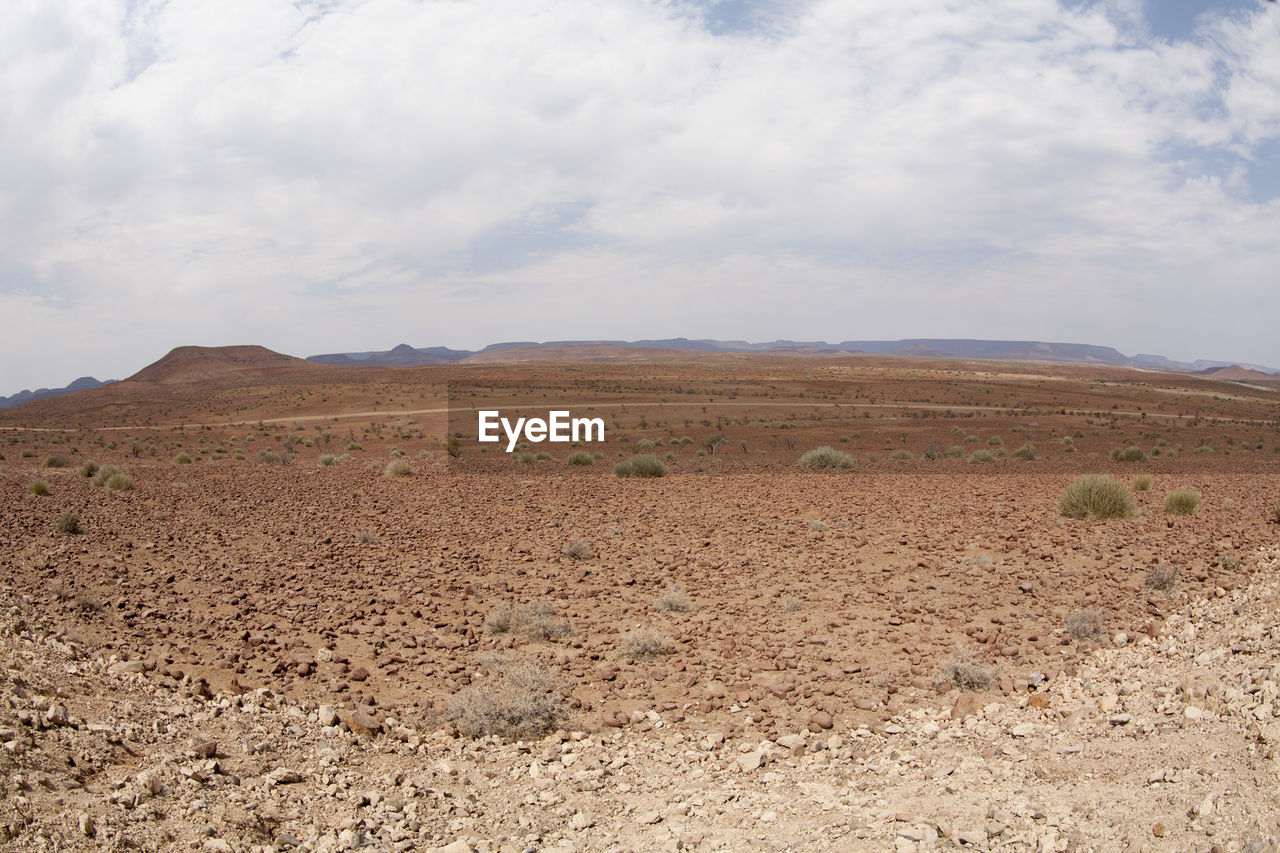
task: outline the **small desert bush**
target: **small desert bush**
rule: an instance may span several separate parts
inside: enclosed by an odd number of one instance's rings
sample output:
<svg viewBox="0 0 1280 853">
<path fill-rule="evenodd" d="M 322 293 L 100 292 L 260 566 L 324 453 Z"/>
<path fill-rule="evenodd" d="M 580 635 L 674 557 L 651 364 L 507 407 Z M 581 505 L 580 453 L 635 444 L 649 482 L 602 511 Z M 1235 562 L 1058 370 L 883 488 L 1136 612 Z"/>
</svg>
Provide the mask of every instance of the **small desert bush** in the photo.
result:
<svg viewBox="0 0 1280 853">
<path fill-rule="evenodd" d="M 838 443 L 851 443 L 851 438 L 846 435 L 842 435 L 837 439 Z"/>
<path fill-rule="evenodd" d="M 1179 570 L 1176 566 L 1161 564 L 1155 564 L 1148 569 L 1144 582 L 1144 586 L 1151 589 L 1164 592 L 1170 591 L 1176 584 Z"/>
<path fill-rule="evenodd" d="M 1111 453 L 1111 458 L 1116 461 L 1135 462 L 1147 461 L 1147 455 L 1140 447 L 1134 446 L 1127 446 L 1114 448 Z"/>
<path fill-rule="evenodd" d="M 338 458 L 333 454 L 326 453 L 321 455 L 318 460 L 319 466 L 326 467 L 335 465 L 338 461 Z"/>
<path fill-rule="evenodd" d="M 105 481 L 105 485 L 107 489 L 114 491 L 130 491 L 135 488 L 135 484 L 132 478 L 121 472 L 118 471 Z"/>
<path fill-rule="evenodd" d="M 634 448 L 637 451 L 646 451 L 653 450 L 655 446 L 654 442 L 648 439 L 643 439 L 635 443 Z"/>
<path fill-rule="evenodd" d="M 640 477 L 638 478 L 665 477 L 668 472 L 664 463 L 653 455 L 641 453 L 633 456 L 614 465 L 613 472 L 616 476 L 625 478 Z"/>
<path fill-rule="evenodd" d="M 61 515 L 56 524 L 56 528 L 59 532 L 72 535 L 77 534 L 81 531 L 79 520 L 75 514 L 69 512 Z"/>
<path fill-rule="evenodd" d="M 824 532 L 829 530 L 829 526 L 825 521 L 819 520 L 811 520 L 808 526 L 811 531 L 818 532 Z"/>
<path fill-rule="evenodd" d="M 1145 491 L 1149 491 L 1153 484 L 1153 479 L 1152 475 L 1146 474 L 1139 474 L 1133 476 L 1130 482 L 1131 489 L 1136 492 Z"/>
<path fill-rule="evenodd" d="M 69 464 L 66 457 L 59 455 L 51 455 L 44 458 L 41 465 L 42 468 L 64 468 Z"/>
<path fill-rule="evenodd" d="M 972 464 L 978 464 L 993 463 L 995 459 L 994 455 L 989 450 L 977 450 L 969 455 L 967 461 Z"/>
<path fill-rule="evenodd" d="M 997 676 L 994 668 L 982 662 L 972 650 L 960 646 L 939 666 L 934 675 L 934 687 L 940 691 L 948 690 L 954 687 L 963 690 L 985 690 L 997 681 Z"/>
<path fill-rule="evenodd" d="M 91 482 L 95 486 L 101 487 L 106 485 L 107 481 L 113 476 L 122 472 L 114 465 L 108 464 L 100 467 L 92 476 Z"/>
<path fill-rule="evenodd" d="M 36 455 L 34 451 L 29 449 L 25 449 L 21 451 L 20 456 L 22 458 L 32 458 Z"/>
<path fill-rule="evenodd" d="M 408 461 L 401 459 L 396 459 L 388 463 L 383 474 L 388 477 L 405 477 L 410 476 L 414 473 L 412 467 Z"/>
<path fill-rule="evenodd" d="M 94 460 L 89 460 L 82 464 L 78 471 L 82 477 L 89 478 L 96 474 L 99 468 L 98 464 Z"/>
<path fill-rule="evenodd" d="M 550 453 L 544 452 L 538 452 L 535 457 L 536 461 L 552 461 L 554 458 Z"/>
<path fill-rule="evenodd" d="M 1013 451 L 1011 455 L 1015 458 L 1027 460 L 1032 460 L 1037 458 L 1038 454 L 1033 445 L 1028 441 Z"/>
<path fill-rule="evenodd" d="M 653 607 L 662 613 L 677 613 L 691 612 L 694 608 L 692 601 L 685 591 L 678 587 L 668 587 L 654 600 Z"/>
<path fill-rule="evenodd" d="M 853 458 L 848 454 L 834 449 L 828 446 L 822 446 L 804 453 L 797 462 L 800 466 L 809 469 L 842 469 L 851 468 L 853 464 Z"/>
<path fill-rule="evenodd" d="M 1070 612 L 1065 620 L 1065 627 L 1068 633 L 1077 640 L 1100 640 L 1105 636 L 1109 615 L 1104 611 L 1093 608 L 1079 608 Z"/>
<path fill-rule="evenodd" d="M 1001 436 L 992 436 L 988 439 L 987 444 L 992 447 L 1004 447 L 1004 442 Z"/>
<path fill-rule="evenodd" d="M 556 617 L 554 606 L 545 600 L 526 604 L 507 605 L 489 613 L 485 620 L 485 628 L 492 634 L 513 634 L 539 641 L 550 641 L 572 635 L 572 627 L 567 619 Z"/>
<path fill-rule="evenodd" d="M 192 457 L 185 452 L 181 453 L 174 457 L 174 463 L 180 465 L 192 464 Z"/>
<path fill-rule="evenodd" d="M 491 675 L 483 681 L 465 688 L 447 702 L 444 716 L 468 737 L 498 736 L 505 738 L 537 737 L 558 728 L 569 718 L 568 706 L 559 692 L 560 686 L 550 672 L 535 662 L 508 658 L 493 658 L 486 663 Z"/>
<path fill-rule="evenodd" d="M 571 453 L 566 457 L 566 463 L 575 466 L 588 466 L 592 465 L 594 460 L 592 456 L 589 452 L 579 450 Z"/>
<path fill-rule="evenodd" d="M 951 458 L 958 458 L 963 456 L 963 448 L 958 445 L 953 445 L 947 448 L 946 455 Z"/>
<path fill-rule="evenodd" d="M 361 531 L 358 535 L 358 540 L 361 545 L 376 545 L 380 544 L 380 538 L 375 532 L 369 531 Z"/>
<path fill-rule="evenodd" d="M 570 559 L 575 560 L 584 560 L 591 559 L 594 555 L 590 545 L 585 541 L 577 538 L 564 548 L 563 554 Z"/>
<path fill-rule="evenodd" d="M 801 610 L 804 605 L 803 599 L 793 594 L 789 594 L 782 597 L 779 601 L 779 608 L 784 612 L 795 612 Z"/>
<path fill-rule="evenodd" d="M 48 485 L 44 480 L 38 479 L 34 479 L 28 485 L 27 490 L 30 494 L 38 496 L 46 496 L 50 493 Z"/>
<path fill-rule="evenodd" d="M 674 647 L 673 640 L 649 627 L 642 627 L 629 632 L 623 639 L 623 650 L 630 657 L 637 659 L 649 659 L 670 653 Z"/>
<path fill-rule="evenodd" d="M 1133 496 L 1125 484 L 1113 477 L 1105 475 L 1085 475 L 1078 478 L 1068 486 L 1060 500 L 1059 510 L 1062 515 L 1072 518 L 1109 519 L 1129 517 L 1135 513 L 1136 506 Z"/>
<path fill-rule="evenodd" d="M 281 455 L 273 452 L 265 451 L 261 451 L 258 457 L 260 463 L 272 465 L 282 465 L 285 461 Z"/>
<path fill-rule="evenodd" d="M 352 441 L 345 445 L 344 450 L 348 452 L 363 451 L 363 447 L 360 443 L 355 441 Z"/>
<path fill-rule="evenodd" d="M 1193 451 L 1193 453 L 1203 455 L 1211 454 L 1215 451 L 1211 446 L 1205 445 L 1196 447 Z"/>
<path fill-rule="evenodd" d="M 1200 497 L 1200 493 L 1188 488 L 1181 488 L 1170 492 L 1166 497 L 1163 504 L 1164 512 L 1169 515 L 1191 516 L 1195 514 L 1198 508 Z"/>
<path fill-rule="evenodd" d="M 531 464 L 537 460 L 533 453 L 527 452 L 519 452 L 514 454 L 513 459 L 517 462 L 523 464 Z"/>
<path fill-rule="evenodd" d="M 891 453 L 888 458 L 895 461 L 907 461 L 914 460 L 915 457 L 913 453 L 904 449 L 898 449 Z"/>
</svg>

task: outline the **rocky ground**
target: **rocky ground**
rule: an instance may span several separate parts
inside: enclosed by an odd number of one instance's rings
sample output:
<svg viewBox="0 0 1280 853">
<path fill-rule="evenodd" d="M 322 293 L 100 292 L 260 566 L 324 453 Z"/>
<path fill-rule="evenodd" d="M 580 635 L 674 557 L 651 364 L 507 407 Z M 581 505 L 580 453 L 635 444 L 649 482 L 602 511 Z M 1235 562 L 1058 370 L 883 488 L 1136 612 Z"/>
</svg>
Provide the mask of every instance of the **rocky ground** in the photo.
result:
<svg viewBox="0 0 1280 853">
<path fill-rule="evenodd" d="M 653 708 L 635 712 L 622 725 L 581 725 L 528 741 L 462 738 L 450 725 L 417 727 L 370 709 L 340 709 L 289 700 L 271 689 L 211 693 L 204 681 L 160 679 L 142 662 L 95 654 L 71 640 L 23 592 L 3 589 L 3 701 L 0 711 L 4 849 L 21 850 L 533 850 L 1222 850 L 1270 851 L 1280 838 L 1280 717 L 1280 549 L 1262 550 L 1252 584 L 1193 601 L 1161 622 L 1152 636 L 1112 637 L 1067 674 L 1017 683 L 1010 694 L 950 691 L 874 725 L 836 726 L 821 718 L 771 739 L 725 736 L 724 727 L 692 728 Z"/>
</svg>

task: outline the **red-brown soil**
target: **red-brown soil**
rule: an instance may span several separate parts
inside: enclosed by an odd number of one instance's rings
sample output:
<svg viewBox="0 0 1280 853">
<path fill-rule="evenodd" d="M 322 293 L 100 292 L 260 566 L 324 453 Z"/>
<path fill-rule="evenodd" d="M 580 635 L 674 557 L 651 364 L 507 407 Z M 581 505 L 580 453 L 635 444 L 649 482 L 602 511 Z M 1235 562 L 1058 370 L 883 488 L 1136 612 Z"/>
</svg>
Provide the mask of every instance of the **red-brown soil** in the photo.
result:
<svg viewBox="0 0 1280 853">
<path fill-rule="evenodd" d="M 998 673 L 990 699 L 1026 706 L 1028 690 L 1076 678 L 1117 632 L 1158 643 L 1170 615 L 1194 601 L 1245 590 L 1256 572 L 1273 572 L 1274 505 L 1280 496 L 1280 392 L 1216 379 L 1095 367 L 819 357 L 690 356 L 642 364 L 519 364 L 382 369 L 263 364 L 264 352 L 175 353 L 164 366 L 121 383 L 0 413 L 0 539 L 13 585 L 56 634 L 91 656 L 143 661 L 143 681 L 174 691 L 203 678 L 210 694 L 235 695 L 265 687 L 292 703 L 371 709 L 425 732 L 451 729 L 440 716 L 452 696 L 476 681 L 483 655 L 513 651 L 542 663 L 563 685 L 575 729 L 640 737 L 713 732 L 744 746 L 800 732 L 874 731 L 941 701 L 934 675 L 955 648 L 971 649 Z M 567 466 L 564 445 L 532 445 L 552 458 L 529 461 L 474 442 L 474 409 L 491 406 L 522 413 L 558 408 L 607 420 L 606 442 L 583 449 L 604 455 L 591 466 Z M 1076 474 L 1094 471 L 1154 477 L 1133 518 L 1103 523 L 1061 517 L 1058 499 Z M 496 633 L 487 620 L 503 606 L 547 602 L 572 633 L 547 641 Z M 608 469 L 646 439 L 672 470 L 663 480 L 619 480 Z M 131 492 L 95 487 L 77 468 L 88 459 L 120 466 L 137 484 Z M 850 452 L 854 467 L 825 473 L 798 469 L 797 457 L 820 444 Z M 1106 633 L 1080 641 L 1063 630 L 1068 615 L 1083 607 L 1109 613 Z M 636 629 L 651 629 L 670 639 L 670 653 L 638 660 L 627 646 Z M 1202 495 L 1195 516 L 1167 516 L 1161 507 L 1166 493 L 1185 486 Z M 1171 594 L 1143 587 L 1150 567 L 1176 566 L 1180 582 Z M 693 610 L 662 613 L 654 601 L 671 588 L 687 593 Z M 1155 455 L 1141 463 L 1113 462 L 1110 451 L 1132 443 Z M 393 457 L 410 462 L 412 477 L 383 475 Z M 440 449 L 451 432 L 464 433 L 457 459 Z M 77 516 L 82 533 L 58 531 L 66 513 Z M 565 552 L 580 539 L 591 554 L 578 560 Z M 997 456 L 990 464 L 967 461 L 980 448 Z M 49 485 L 46 497 L 27 492 L 36 477 Z M 1014 458 L 1013 451 L 1029 441 L 1036 458 Z M 711 453 L 704 441 L 717 433 L 727 439 Z M 40 467 L 57 454 L 67 467 Z"/>
</svg>

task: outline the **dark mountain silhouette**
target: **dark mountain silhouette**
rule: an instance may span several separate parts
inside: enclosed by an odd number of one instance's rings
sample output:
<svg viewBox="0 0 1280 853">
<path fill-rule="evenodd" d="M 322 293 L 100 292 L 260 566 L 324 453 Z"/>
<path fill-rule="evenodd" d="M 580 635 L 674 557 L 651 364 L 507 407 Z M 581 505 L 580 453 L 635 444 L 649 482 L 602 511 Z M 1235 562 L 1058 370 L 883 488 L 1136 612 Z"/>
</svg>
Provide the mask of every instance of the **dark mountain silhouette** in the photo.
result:
<svg viewBox="0 0 1280 853">
<path fill-rule="evenodd" d="M 86 376 L 77 379 L 65 387 L 53 389 L 43 388 L 36 390 L 24 390 L 8 397 L 0 397 L 0 408 L 8 408 L 32 401 L 54 397 L 98 387 L 116 381 L 112 380 L 100 381 L 93 377 Z"/>
</svg>

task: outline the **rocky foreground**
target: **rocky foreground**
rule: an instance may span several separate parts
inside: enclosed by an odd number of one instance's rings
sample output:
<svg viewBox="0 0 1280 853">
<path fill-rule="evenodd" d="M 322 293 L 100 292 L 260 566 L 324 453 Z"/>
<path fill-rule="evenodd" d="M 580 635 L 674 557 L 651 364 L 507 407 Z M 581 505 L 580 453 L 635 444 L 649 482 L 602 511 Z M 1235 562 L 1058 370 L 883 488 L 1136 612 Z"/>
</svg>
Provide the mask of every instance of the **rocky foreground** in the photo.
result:
<svg viewBox="0 0 1280 853">
<path fill-rule="evenodd" d="M 1194 601 L 1137 639 L 1118 635 L 1069 673 L 1020 680 L 1009 695 L 952 691 L 882 722 L 844 729 L 824 717 L 769 741 L 735 735 L 732 727 L 707 730 L 654 709 L 622 719 L 571 719 L 567 729 L 530 742 L 465 738 L 446 721 L 408 723 L 369 707 L 334 707 L 289 701 L 271 690 L 214 693 L 201 678 L 159 678 L 143 661 L 93 655 L 47 618 L 21 590 L 4 588 L 0 625 L 1 850 L 399 851 L 656 850 L 1035 850 L 1268 851 L 1280 842 L 1280 624 L 1280 548 L 1253 555 L 1262 566 L 1249 585 Z"/>
</svg>

